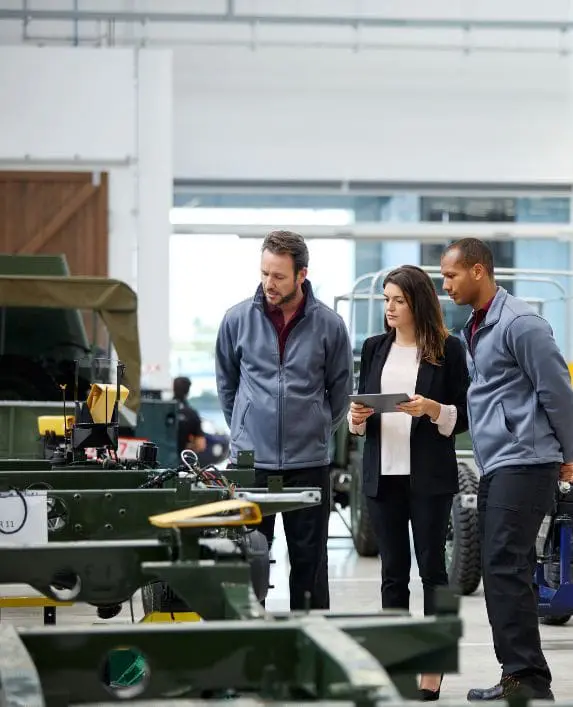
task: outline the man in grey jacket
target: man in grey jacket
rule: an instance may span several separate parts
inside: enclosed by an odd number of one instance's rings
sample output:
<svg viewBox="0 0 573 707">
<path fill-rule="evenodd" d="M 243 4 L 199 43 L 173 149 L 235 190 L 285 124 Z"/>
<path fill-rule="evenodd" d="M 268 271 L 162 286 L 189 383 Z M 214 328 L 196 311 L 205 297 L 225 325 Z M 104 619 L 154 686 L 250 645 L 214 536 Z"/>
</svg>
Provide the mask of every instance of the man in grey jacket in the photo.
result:
<svg viewBox="0 0 573 707">
<path fill-rule="evenodd" d="M 559 478 L 570 480 L 573 476 L 573 392 L 567 365 L 556 344 L 549 324 L 526 303 L 495 284 L 492 252 L 485 243 L 468 237 L 450 245 L 443 254 L 441 264 L 443 288 L 457 305 L 472 305 L 473 311 L 463 332 L 471 381 L 467 396 L 470 430 L 476 463 L 481 473 L 478 500 L 484 593 L 496 656 L 502 667 L 501 681 L 493 687 L 471 689 L 468 694 L 469 701 L 506 699 L 517 694 L 538 699 L 553 699 L 550 671 L 541 649 L 536 596 L 533 586 L 535 563 L 535 542 L 543 517 L 551 510 Z"/>
<path fill-rule="evenodd" d="M 227 311 L 219 328 L 216 345 L 216 374 L 219 399 L 230 431 L 230 462 L 235 464 L 239 450 L 254 450 L 257 485 L 266 485 L 268 474 L 282 474 L 285 486 L 319 486 L 323 492 L 320 506 L 284 514 L 283 521 L 290 559 L 290 605 L 292 610 L 304 608 L 308 592 L 311 609 L 329 609 L 327 546 L 330 506 L 330 436 L 345 417 L 353 384 L 352 350 L 346 326 L 340 316 L 315 297 L 311 284 L 306 278 L 309 257 L 306 244 L 300 235 L 286 231 L 273 231 L 265 238 L 262 248 L 260 284 L 254 296 L 237 304 Z M 274 515 L 264 518 L 261 529 L 271 545 L 274 533 Z"/>
</svg>

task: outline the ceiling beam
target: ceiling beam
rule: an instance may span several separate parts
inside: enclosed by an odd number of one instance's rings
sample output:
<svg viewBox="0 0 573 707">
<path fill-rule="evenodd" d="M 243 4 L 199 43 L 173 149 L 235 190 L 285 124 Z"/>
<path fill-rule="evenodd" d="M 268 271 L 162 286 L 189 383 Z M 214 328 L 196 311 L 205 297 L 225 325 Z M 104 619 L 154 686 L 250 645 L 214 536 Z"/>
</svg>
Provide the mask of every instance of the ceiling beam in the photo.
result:
<svg viewBox="0 0 573 707">
<path fill-rule="evenodd" d="M 522 223 L 504 222 L 429 222 L 407 223 L 377 222 L 361 222 L 345 226 L 333 226 L 274 224 L 259 225 L 198 223 L 190 224 L 174 224 L 171 231 L 176 234 L 209 234 L 218 235 L 233 234 L 243 238 L 262 239 L 268 232 L 279 228 L 299 232 L 307 239 L 386 240 L 399 240 L 444 243 L 466 237 L 474 237 L 486 240 L 552 239 L 566 241 L 573 241 L 573 224 Z"/>
<path fill-rule="evenodd" d="M 201 13 L 156 11 L 152 12 L 109 10 L 61 10 L 35 9 L 23 7 L 19 9 L 0 9 L 0 19 L 31 21 L 35 20 L 50 21 L 72 20 L 77 21 L 111 21 L 129 23 L 208 23 L 286 25 L 326 26 L 355 28 L 360 27 L 380 27 L 402 29 L 460 29 L 544 31 L 564 32 L 573 28 L 573 21 L 563 20 L 543 20 L 423 18 L 403 18 L 375 16 L 287 15 L 258 13 L 254 14 L 240 14 L 235 12 L 231 4 L 228 11 L 220 13 Z"/>
</svg>

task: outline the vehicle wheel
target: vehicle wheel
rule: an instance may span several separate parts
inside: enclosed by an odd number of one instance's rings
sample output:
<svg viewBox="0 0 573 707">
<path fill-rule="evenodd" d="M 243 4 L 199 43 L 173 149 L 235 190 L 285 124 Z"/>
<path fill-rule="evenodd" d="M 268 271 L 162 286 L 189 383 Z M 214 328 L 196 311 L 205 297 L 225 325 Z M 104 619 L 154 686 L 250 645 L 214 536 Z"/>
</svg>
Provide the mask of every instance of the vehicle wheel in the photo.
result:
<svg viewBox="0 0 573 707">
<path fill-rule="evenodd" d="M 464 507 L 462 499 L 465 494 L 477 494 L 479 481 L 477 476 L 471 468 L 466 463 L 458 463 L 459 493 L 454 497 L 446 544 L 446 566 L 450 585 L 454 591 L 464 596 L 473 594 L 479 586 L 481 579 L 481 566 L 477 508 Z"/>
<path fill-rule="evenodd" d="M 258 529 L 245 534 L 246 551 L 251 571 L 251 581 L 255 595 L 259 601 L 264 601 L 268 593 L 270 581 L 270 560 L 268 543 L 266 538 Z"/>
<path fill-rule="evenodd" d="M 374 533 L 369 516 L 367 507 L 362 489 L 362 477 L 360 465 L 356 460 L 351 458 L 350 506 L 350 520 L 351 532 L 354 546 L 359 555 L 365 557 L 371 557 L 378 555 L 378 549 Z"/>
</svg>

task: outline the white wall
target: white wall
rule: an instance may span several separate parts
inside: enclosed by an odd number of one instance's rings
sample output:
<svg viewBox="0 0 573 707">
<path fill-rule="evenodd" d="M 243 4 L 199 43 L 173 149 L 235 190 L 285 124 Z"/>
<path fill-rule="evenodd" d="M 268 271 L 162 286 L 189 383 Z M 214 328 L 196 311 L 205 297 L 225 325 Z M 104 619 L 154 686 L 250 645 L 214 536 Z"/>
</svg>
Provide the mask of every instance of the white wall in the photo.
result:
<svg viewBox="0 0 573 707">
<path fill-rule="evenodd" d="M 109 241 L 109 275 L 129 283 L 139 294 L 139 325 L 143 367 L 159 365 L 160 369 L 145 382 L 169 389 L 169 306 L 167 282 L 169 277 L 169 211 L 172 201 L 172 97 L 171 52 L 166 50 L 0 47 L 0 169 L 99 169 L 110 173 Z"/>
<path fill-rule="evenodd" d="M 359 53 L 336 49 L 314 50 L 216 48 L 202 47 L 177 50 L 175 58 L 175 176 L 185 178 L 349 179 L 508 182 L 570 181 L 573 177 L 573 137 L 570 100 L 570 59 L 559 57 L 483 54 L 469 57 L 458 54 L 388 52 L 378 51 Z"/>
<path fill-rule="evenodd" d="M 558 52 L 573 47 L 573 33 L 511 29 L 424 29 L 353 26 L 321 26 L 184 22 L 59 22 L 32 19 L 25 26 L 16 20 L 0 22 L 0 43 L 125 43 L 174 48 L 174 176 L 181 178 L 363 179 L 468 182 L 569 182 L 573 177 L 573 123 L 571 109 L 571 58 Z M 573 12 L 570 0 L 482 0 L 473 4 L 465 0 L 314 0 L 235 0 L 236 13 L 267 13 L 473 21 L 483 20 L 572 21 Z M 226 0 L 105 0 L 79 0 L 79 9 L 177 13 L 225 13 Z M 72 0 L 35 0 L 29 8 L 70 10 Z M 121 118 L 112 139 L 111 123 L 105 135 L 116 148 L 124 138 Z M 111 80 L 112 87 L 120 84 L 119 75 Z M 160 96 L 153 110 L 160 111 Z"/>
</svg>

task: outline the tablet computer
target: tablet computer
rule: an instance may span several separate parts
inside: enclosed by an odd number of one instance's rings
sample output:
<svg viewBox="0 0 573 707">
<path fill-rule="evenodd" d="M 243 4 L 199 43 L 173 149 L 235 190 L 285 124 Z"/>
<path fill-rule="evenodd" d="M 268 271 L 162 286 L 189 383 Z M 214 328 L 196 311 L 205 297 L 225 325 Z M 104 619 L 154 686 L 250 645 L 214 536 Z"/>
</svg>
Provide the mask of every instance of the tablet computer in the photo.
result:
<svg viewBox="0 0 573 707">
<path fill-rule="evenodd" d="M 404 393 L 398 393 L 396 394 L 355 394 L 349 396 L 351 402 L 364 405 L 373 409 L 378 413 L 396 412 L 396 406 L 401 403 L 410 401 L 410 396 Z"/>
</svg>

